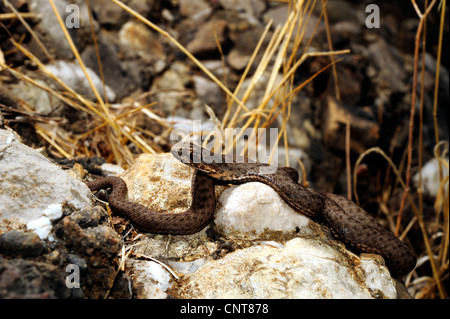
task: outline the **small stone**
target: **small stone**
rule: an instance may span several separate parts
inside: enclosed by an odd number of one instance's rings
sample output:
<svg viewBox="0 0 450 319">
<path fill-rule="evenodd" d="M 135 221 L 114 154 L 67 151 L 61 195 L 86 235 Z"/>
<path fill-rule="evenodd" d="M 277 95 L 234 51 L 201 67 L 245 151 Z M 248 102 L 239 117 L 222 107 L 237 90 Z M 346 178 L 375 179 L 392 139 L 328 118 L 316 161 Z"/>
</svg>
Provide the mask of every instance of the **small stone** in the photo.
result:
<svg viewBox="0 0 450 319">
<path fill-rule="evenodd" d="M 120 247 L 120 239 L 117 233 L 111 228 L 107 226 L 101 226 L 83 229 L 75 222 L 70 219 L 70 217 L 66 217 L 55 226 L 55 233 L 58 238 L 64 241 L 66 247 L 83 254 L 85 256 L 94 256 L 100 259 L 103 258 L 112 258 L 118 254 Z"/>
<path fill-rule="evenodd" d="M 436 197 L 441 189 L 442 185 L 440 179 L 440 169 L 442 172 L 444 181 L 448 177 L 449 171 L 448 166 L 449 158 L 442 159 L 448 164 L 444 165 L 435 158 L 434 158 L 429 161 L 423 166 L 421 171 L 422 177 L 422 188 L 424 193 L 433 197 Z M 420 173 L 418 172 L 413 176 L 413 181 L 416 187 L 419 187 Z M 444 187 L 444 192 L 448 194 L 448 183 L 446 183 Z"/>
<path fill-rule="evenodd" d="M 274 27 L 286 23 L 289 13 L 289 6 L 287 5 L 280 5 L 270 9 L 264 14 L 264 19 L 268 21 L 272 19 Z"/>
<path fill-rule="evenodd" d="M 77 63 L 58 60 L 53 63 L 46 66 L 47 70 L 55 76 L 57 77 L 68 86 L 76 91 L 80 94 L 84 95 L 93 100 L 97 98 L 95 96 L 83 70 Z M 99 94 L 103 95 L 103 84 L 99 76 L 95 72 L 88 68 L 86 68 L 86 71 L 91 80 Z M 106 94 L 109 101 L 114 101 L 116 98 L 116 94 L 109 86 L 105 86 Z"/>
<path fill-rule="evenodd" d="M 107 214 L 100 206 L 96 206 L 92 208 L 85 208 L 81 210 L 75 212 L 68 216 L 69 219 L 75 222 L 82 228 L 96 227 L 100 225 L 101 220 L 107 220 Z"/>
<path fill-rule="evenodd" d="M 60 27 L 56 16 L 49 2 L 44 0 L 28 0 L 29 11 L 42 16 L 38 25 L 34 27 L 34 31 L 41 35 L 44 43 L 58 58 L 67 59 L 73 59 L 73 53 L 67 41 L 63 32 Z M 58 13 L 63 20 L 66 18 L 66 9 L 69 4 L 68 1 L 63 0 L 61 1 L 56 1 L 54 4 Z M 38 55 L 42 54 L 42 50 L 38 48 L 37 42 L 32 39 L 31 47 L 33 52 L 35 51 Z M 73 36 L 76 29 L 68 29 L 68 31 Z"/>
<path fill-rule="evenodd" d="M 154 79 L 151 90 L 153 92 L 158 92 L 155 97 L 158 102 L 158 108 L 168 114 L 172 114 L 176 112 L 182 112 L 185 110 L 180 106 L 186 103 L 186 97 L 179 92 L 184 91 L 191 81 L 190 70 L 184 64 L 175 62 L 171 65 L 170 69 Z"/>
<path fill-rule="evenodd" d="M 78 266 L 81 271 L 86 271 L 88 266 L 86 260 L 78 255 L 74 254 L 68 254 L 67 256 L 67 260 L 71 263 L 76 265 L 77 266 Z"/>
<path fill-rule="evenodd" d="M 296 212 L 284 202 L 274 189 L 261 183 L 254 182 L 235 186 L 225 190 L 219 198 L 220 207 L 216 214 L 215 223 L 220 232 L 229 236 L 233 236 L 251 238 L 257 238 L 268 231 L 276 231 L 291 234 L 300 229 L 300 233 L 307 233 L 311 234 L 311 230 L 307 227 L 310 219 Z"/>
<path fill-rule="evenodd" d="M 259 19 L 262 13 L 266 8 L 266 2 L 262 0 L 219 0 L 221 5 L 228 10 L 234 10 L 238 12 L 239 16 L 246 20 L 253 25 L 257 25 L 259 23 Z"/>
<path fill-rule="evenodd" d="M 179 0 L 179 4 L 180 12 L 181 15 L 186 17 L 190 17 L 196 20 L 199 18 L 209 15 L 212 11 L 212 9 L 208 1 L 204 0 Z"/>
<path fill-rule="evenodd" d="M 218 19 L 206 23 L 201 26 L 197 32 L 194 39 L 186 46 L 187 50 L 189 51 L 194 55 L 198 55 L 200 56 L 208 54 L 212 52 L 218 52 L 218 43 L 222 45 L 226 39 L 225 31 L 228 23 L 226 20 Z"/>
<path fill-rule="evenodd" d="M 129 260 L 127 262 L 127 269 L 132 269 L 134 288 L 137 292 L 137 298 L 142 299 L 163 299 L 167 298 L 166 290 L 172 285 L 172 276 L 164 267 L 157 263 L 152 261 L 138 260 Z"/>
<path fill-rule="evenodd" d="M 225 104 L 224 95 L 222 89 L 219 88 L 217 84 L 208 78 L 200 76 L 193 76 L 193 81 L 195 85 L 197 96 L 201 101 L 202 103 L 212 107 L 221 108 L 221 106 Z"/>
<path fill-rule="evenodd" d="M 381 38 L 368 46 L 368 57 L 377 68 L 378 70 L 381 84 L 393 91 L 405 92 L 409 89 L 405 84 L 405 80 L 407 76 L 404 65 L 405 64 L 404 59 L 399 51 L 393 46 L 389 44 Z"/>
<path fill-rule="evenodd" d="M 16 84 L 10 86 L 11 94 L 21 99 L 27 103 L 35 107 L 36 113 L 40 114 L 45 115 L 49 114 L 55 110 L 55 106 L 60 104 L 59 100 L 56 97 L 49 93 L 25 81 L 21 81 Z M 38 84 L 45 86 L 48 86 L 45 82 L 39 79 L 33 80 Z"/>
<path fill-rule="evenodd" d="M 328 96 L 326 105 L 327 111 L 324 115 L 325 119 L 323 127 L 323 138 L 325 143 L 330 147 L 341 151 L 345 150 L 345 132 L 347 120 L 351 122 L 351 135 L 350 148 L 353 153 L 359 154 L 371 147 L 375 145 L 379 138 L 380 134 L 380 127 L 374 119 L 370 119 L 370 113 L 363 114 L 367 116 L 364 117 L 357 113 L 357 109 L 352 107 L 348 107 L 340 103 L 330 96 Z"/>
<path fill-rule="evenodd" d="M 104 175 L 105 176 L 116 176 L 123 172 L 124 170 L 121 166 L 114 164 L 109 163 L 105 163 L 101 165 L 102 172 Z"/>
<path fill-rule="evenodd" d="M 43 210 L 43 214 L 51 220 L 53 221 L 59 219 L 62 215 L 62 205 L 60 204 L 50 204 L 47 208 Z"/>
<path fill-rule="evenodd" d="M 119 39 L 122 45 L 126 48 L 148 54 L 154 55 L 164 59 L 165 55 L 164 50 L 161 43 L 158 40 L 157 35 L 150 30 L 147 26 L 141 23 L 131 21 L 126 23 L 125 23 L 119 32 Z"/>
<path fill-rule="evenodd" d="M 120 60 L 118 51 L 115 45 L 103 38 L 100 38 L 97 48 L 93 45 L 89 46 L 82 52 L 81 56 L 85 66 L 91 69 L 99 76 L 103 75 L 105 82 L 117 95 L 119 97 L 127 96 L 135 87 L 135 82 L 130 78 L 130 74 L 125 70 L 121 60 Z M 99 57 L 101 62 L 103 74 L 100 71 L 98 61 Z"/>
<path fill-rule="evenodd" d="M 35 257 L 41 255 L 44 249 L 44 244 L 41 240 L 38 235 L 32 232 L 24 232 L 13 230 L 0 235 L 0 253 L 11 255 L 13 256 L 18 255 L 25 257 Z"/>
<path fill-rule="evenodd" d="M 172 211 L 180 212 L 187 209 L 190 204 L 191 169 L 177 160 L 169 153 L 156 155 L 142 154 L 133 166 L 121 176 L 128 185 L 128 200 L 132 202 L 136 202 L 157 211 Z"/>
<path fill-rule="evenodd" d="M 38 235 L 41 239 L 47 239 L 50 235 L 52 228 L 52 224 L 49 218 L 45 216 L 43 216 L 38 218 L 31 221 L 26 225 L 28 230 L 32 231 Z"/>
<path fill-rule="evenodd" d="M 91 3 L 92 9 L 95 13 L 97 19 L 101 24 L 106 25 L 114 26 L 118 27 L 118 26 L 122 25 L 127 15 L 125 11 L 120 7 L 112 2 L 108 0 L 96 0 Z"/>
<path fill-rule="evenodd" d="M 242 54 L 239 50 L 235 49 L 234 49 L 228 54 L 227 59 L 227 61 L 230 66 L 234 69 L 238 71 L 240 71 L 244 70 L 250 60 L 251 56 L 249 55 Z"/>
</svg>

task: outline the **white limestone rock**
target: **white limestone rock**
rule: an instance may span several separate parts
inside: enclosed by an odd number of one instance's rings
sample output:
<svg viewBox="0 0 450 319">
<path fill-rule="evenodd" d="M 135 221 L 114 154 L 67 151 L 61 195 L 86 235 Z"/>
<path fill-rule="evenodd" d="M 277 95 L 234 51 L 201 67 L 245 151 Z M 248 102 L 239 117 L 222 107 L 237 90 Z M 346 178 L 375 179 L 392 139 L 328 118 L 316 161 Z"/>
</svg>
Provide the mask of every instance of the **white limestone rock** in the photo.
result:
<svg viewBox="0 0 450 319">
<path fill-rule="evenodd" d="M 296 212 L 284 202 L 282 198 L 269 186 L 258 182 L 254 182 L 235 186 L 225 190 L 219 198 L 220 207 L 216 212 L 215 224 L 218 230 L 228 236 L 233 236 L 251 238 L 256 239 L 265 232 L 272 231 L 291 233 L 295 231 L 299 232 L 299 229 L 309 231 L 307 227 L 309 223 L 310 219 Z"/>
<path fill-rule="evenodd" d="M 281 298 L 285 299 L 298 298 L 374 298 L 371 292 L 365 284 L 364 273 L 361 268 L 353 266 L 356 256 L 322 244 L 314 239 L 294 238 L 281 247 L 265 244 L 257 245 L 230 253 L 220 260 L 212 260 L 190 276 L 183 283 L 183 288 L 177 298 Z M 396 289 L 392 279 L 376 287 L 379 295 L 392 297 L 391 291 Z"/>
<path fill-rule="evenodd" d="M 97 99 L 88 81 L 84 72 L 78 63 L 59 60 L 53 63 L 45 66 L 53 75 L 57 77 L 68 86 L 83 95 L 93 100 Z M 89 68 L 85 68 L 91 80 L 99 94 L 103 96 L 103 84 L 99 76 L 94 71 Z M 116 98 L 116 94 L 107 84 L 105 87 L 106 94 L 109 101 L 114 101 Z"/>
<path fill-rule="evenodd" d="M 440 189 L 444 186 L 445 192 L 448 192 L 448 182 L 442 185 L 441 186 L 440 180 L 439 165 L 442 172 L 443 178 L 445 180 L 449 173 L 448 164 L 448 158 L 443 159 L 447 164 L 447 166 L 440 162 L 435 158 L 433 158 L 424 165 L 421 172 L 422 174 L 422 191 L 426 194 L 430 196 L 436 197 Z M 413 181 L 416 187 L 419 187 L 419 173 L 416 173 L 413 178 Z"/>
<path fill-rule="evenodd" d="M 78 210 L 91 205 L 90 192 L 85 184 L 75 179 L 37 151 L 21 143 L 20 137 L 10 131 L 0 129 L 0 232 L 12 229 L 19 229 L 27 224 L 43 238 L 46 238 L 45 234 L 49 234 L 50 222 L 61 217 L 63 205 L 69 205 Z"/>
<path fill-rule="evenodd" d="M 140 299 L 163 299 L 167 298 L 166 290 L 172 285 L 173 281 L 169 272 L 162 266 L 154 261 L 136 260 L 129 259 L 127 262 L 128 269 L 132 269 L 134 286 L 139 292 L 137 297 Z"/>
</svg>

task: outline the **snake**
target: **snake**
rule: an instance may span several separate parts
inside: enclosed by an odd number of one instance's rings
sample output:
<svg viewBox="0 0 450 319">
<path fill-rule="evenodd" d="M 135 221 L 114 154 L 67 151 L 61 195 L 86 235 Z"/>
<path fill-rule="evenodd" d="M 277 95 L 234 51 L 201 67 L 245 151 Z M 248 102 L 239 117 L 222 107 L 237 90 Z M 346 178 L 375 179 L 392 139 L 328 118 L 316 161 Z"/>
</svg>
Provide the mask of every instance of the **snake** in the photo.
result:
<svg viewBox="0 0 450 319">
<path fill-rule="evenodd" d="M 315 221 L 329 227 L 333 236 L 344 243 L 350 249 L 360 253 L 371 253 L 381 255 L 390 271 L 391 275 L 395 277 L 406 275 L 414 269 L 417 260 L 414 254 L 407 244 L 402 241 L 359 206 L 345 197 L 336 194 L 318 191 L 310 187 L 305 187 L 298 183 L 298 173 L 294 168 L 286 167 L 277 167 L 244 159 L 234 156 L 232 160 L 224 155 L 214 153 L 197 145 L 191 143 L 178 147 L 172 147 L 171 154 L 183 163 L 195 168 L 191 181 L 191 192 L 192 202 L 190 207 L 181 213 L 159 212 L 154 211 L 140 204 L 126 201 L 127 187 L 123 179 L 113 176 L 103 177 L 86 184 L 92 192 L 108 188 L 112 189 L 108 201 L 110 209 L 116 214 L 130 220 L 133 225 L 142 232 L 177 235 L 187 235 L 199 232 L 209 224 L 214 214 L 216 206 L 215 185 L 223 183 L 236 184 L 251 182 L 261 182 L 273 188 L 287 204 L 297 212 L 305 215 Z"/>
</svg>

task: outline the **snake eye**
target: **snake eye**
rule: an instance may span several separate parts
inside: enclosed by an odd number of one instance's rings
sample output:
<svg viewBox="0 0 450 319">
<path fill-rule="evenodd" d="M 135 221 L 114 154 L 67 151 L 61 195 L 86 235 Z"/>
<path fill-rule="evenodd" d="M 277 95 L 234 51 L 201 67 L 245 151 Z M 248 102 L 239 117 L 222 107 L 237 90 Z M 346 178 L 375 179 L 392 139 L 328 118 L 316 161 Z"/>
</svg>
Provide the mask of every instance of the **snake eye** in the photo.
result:
<svg viewBox="0 0 450 319">
<path fill-rule="evenodd" d="M 200 163 L 201 161 L 201 153 L 195 152 L 193 152 L 191 158 L 193 163 Z"/>
</svg>

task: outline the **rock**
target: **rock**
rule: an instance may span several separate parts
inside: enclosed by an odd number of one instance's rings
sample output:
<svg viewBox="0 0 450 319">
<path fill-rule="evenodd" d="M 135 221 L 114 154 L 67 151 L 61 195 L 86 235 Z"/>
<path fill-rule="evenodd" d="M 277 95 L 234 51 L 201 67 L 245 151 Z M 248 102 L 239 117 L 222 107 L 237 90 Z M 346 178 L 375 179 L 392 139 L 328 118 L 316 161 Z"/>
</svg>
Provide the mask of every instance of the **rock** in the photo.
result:
<svg viewBox="0 0 450 319">
<path fill-rule="evenodd" d="M 57 59 L 63 59 L 70 60 L 74 58 L 72 50 L 62 30 L 55 14 L 49 2 L 45 0 L 27 0 L 29 10 L 41 18 L 39 24 L 32 28 L 38 35 L 51 55 Z M 62 1 L 55 1 L 54 4 L 69 34 L 78 50 L 81 51 L 85 45 L 84 40 L 89 36 L 91 31 L 89 19 L 88 9 L 85 2 L 80 0 L 72 1 L 60 0 Z M 46 61 L 48 58 L 42 51 L 33 37 L 30 43 L 30 50 L 42 61 Z M 99 26 L 94 20 L 94 29 Z"/>
<path fill-rule="evenodd" d="M 67 85 L 78 93 L 87 97 L 92 100 L 96 100 L 96 97 L 92 90 L 88 81 L 85 74 L 81 68 L 77 63 L 63 61 L 59 60 L 61 61 L 56 61 L 52 64 L 46 66 L 49 71 Z M 104 96 L 103 91 L 103 85 L 101 80 L 97 74 L 87 67 L 86 70 L 89 76 L 100 96 Z M 108 86 L 106 86 L 106 94 L 108 101 L 112 102 L 116 99 L 116 95 L 114 91 Z"/>
<path fill-rule="evenodd" d="M 327 8 L 328 19 L 330 23 L 334 23 L 345 20 L 351 20 L 355 19 L 356 14 L 357 10 L 354 5 L 350 1 L 340 0 L 334 0 L 326 4 Z M 314 10 L 316 14 L 320 14 L 321 9 L 322 11 L 322 6 L 314 6 Z"/>
<path fill-rule="evenodd" d="M 279 25 L 283 25 L 286 23 L 289 13 L 289 6 L 284 4 L 271 8 L 265 13 L 264 14 L 264 19 L 266 20 L 266 24 L 269 20 L 273 20 L 273 26 L 275 27 Z"/>
<path fill-rule="evenodd" d="M 180 212 L 186 210 L 190 205 L 191 200 L 190 196 L 190 192 L 192 169 L 178 161 L 170 153 L 160 155 L 142 154 L 131 168 L 120 175 L 128 185 L 128 200 L 132 202 L 136 202 L 157 211 L 164 211 L 171 210 L 175 212 Z"/>
<path fill-rule="evenodd" d="M 185 91 L 190 82 L 192 81 L 189 72 L 191 71 L 184 64 L 176 62 L 172 64 L 170 69 L 166 71 L 161 75 L 155 78 L 151 90 L 153 92 L 157 92 L 154 97 L 158 102 L 158 108 L 168 114 L 187 112 L 188 106 L 186 103 L 188 99 L 181 92 Z M 180 105 L 187 106 L 185 107 L 180 107 Z"/>
<path fill-rule="evenodd" d="M 193 81 L 195 86 L 196 94 L 198 98 L 202 103 L 212 107 L 213 108 L 221 109 L 225 102 L 223 90 L 219 88 L 217 84 L 208 78 L 201 76 L 193 76 Z"/>
<path fill-rule="evenodd" d="M 48 217 L 44 216 L 38 218 L 31 221 L 26 225 L 28 230 L 32 231 L 38 235 L 41 239 L 45 239 L 50 238 L 48 239 L 52 241 L 54 240 L 52 236 L 50 234 L 52 230 L 52 225 L 51 221 Z"/>
<path fill-rule="evenodd" d="M 269 242 L 238 250 L 227 255 L 222 259 L 210 261 L 193 274 L 182 281 L 182 288 L 178 290 L 176 297 L 181 298 L 227 298 L 234 299 L 249 298 L 280 298 L 293 299 L 302 298 L 311 299 L 324 298 L 373 298 L 371 291 L 366 287 L 363 272 L 353 266 L 354 262 L 352 255 L 335 249 L 329 246 L 317 245 L 316 239 L 295 238 L 283 244 Z M 392 279 L 382 289 L 387 290 L 389 295 L 395 285 Z"/>
<path fill-rule="evenodd" d="M 44 217 L 50 220 L 58 216 L 51 213 L 54 206 L 48 207 L 52 204 L 63 205 L 77 209 L 91 205 L 90 192 L 85 184 L 73 179 L 68 173 L 52 163 L 37 151 L 21 143 L 19 137 L 7 130 L 0 130 L 0 231 L 4 232 L 13 229 L 19 229 L 34 220 Z"/>
<path fill-rule="evenodd" d="M 133 287 L 138 293 L 136 297 L 139 299 L 164 299 L 168 297 L 166 292 L 173 283 L 172 277 L 164 267 L 157 263 L 152 261 L 138 260 L 127 259 L 127 265 L 128 269 L 133 269 Z"/>
<path fill-rule="evenodd" d="M 115 231 L 110 227 L 104 225 L 100 225 L 96 227 L 83 228 L 69 217 L 69 218 L 66 217 L 55 226 L 55 233 L 58 238 L 64 241 L 66 247 L 79 252 L 88 257 L 95 257 L 95 259 L 112 258 L 116 256 L 119 251 L 120 245 L 120 239 Z"/>
<path fill-rule="evenodd" d="M 42 16 L 40 23 L 35 28 L 42 37 L 46 48 L 50 48 L 52 54 L 55 54 L 56 58 L 67 59 L 73 59 L 73 53 L 60 27 L 57 19 L 49 2 L 45 0 L 28 0 L 28 6 L 30 11 Z M 64 22 L 66 15 L 67 17 L 66 9 L 70 2 L 64 0 L 55 2 L 55 5 L 59 14 Z M 76 38 L 75 28 L 69 29 L 67 30 L 73 39 Z M 37 45 L 35 50 L 38 54 L 42 54 L 39 48 L 38 50 Z M 34 44 L 32 44 L 33 49 Z"/>
<path fill-rule="evenodd" d="M 78 272 L 79 288 L 71 288 L 73 298 L 104 298 L 106 291 L 111 290 L 113 294 L 117 293 L 121 296 L 129 296 L 129 294 L 120 289 L 112 289 L 115 282 L 123 289 L 121 282 L 122 278 L 116 278 L 116 272 L 114 260 L 119 253 L 122 245 L 121 238 L 109 224 L 109 219 L 108 215 L 104 209 L 100 207 L 86 208 L 71 214 L 65 217 L 55 225 L 53 232 L 56 241 L 58 241 L 58 250 L 52 252 L 63 256 L 57 258 L 58 264 L 62 264 L 67 276 L 70 272 L 68 268 Z M 124 288 L 127 292 L 129 288 Z"/>
<path fill-rule="evenodd" d="M 124 170 L 121 166 L 109 163 L 105 163 L 101 165 L 101 169 L 104 176 L 116 176 L 123 172 Z"/>
<path fill-rule="evenodd" d="M 234 69 L 238 71 L 243 71 L 246 67 L 248 63 L 250 60 L 251 56 L 243 54 L 240 51 L 236 49 L 232 49 L 228 55 L 227 56 L 227 61 L 230 66 Z"/>
<path fill-rule="evenodd" d="M 436 197 L 441 187 L 439 172 L 439 164 L 441 167 L 443 178 L 445 180 L 449 173 L 448 164 L 448 158 L 443 160 L 447 163 L 447 167 L 441 163 L 441 165 L 435 157 L 425 164 L 422 168 L 422 192 L 433 197 Z M 416 173 L 413 178 L 413 181 L 416 187 L 419 187 L 419 173 Z M 448 192 L 448 181 L 444 186 L 446 194 Z"/>
<path fill-rule="evenodd" d="M 109 225 L 108 215 L 101 207 L 91 208 L 90 192 L 86 185 L 74 179 L 67 173 L 52 163 L 36 151 L 20 143 L 19 137 L 10 131 L 0 130 L 0 298 L 79 298 L 83 297 L 94 298 L 104 297 L 107 290 L 112 289 L 116 273 L 113 261 L 121 249 L 121 238 Z M 71 269 L 80 275 L 77 280 L 81 288 L 68 289 L 66 279 Z M 2 256 L 11 256 L 16 258 L 8 261 Z M 31 232 L 18 231 L 25 229 L 25 225 Z M 121 283 L 122 278 L 118 278 L 116 282 Z M 118 295 L 128 295 L 122 291 Z"/>
<path fill-rule="evenodd" d="M 132 9 L 142 15 L 146 17 L 159 8 L 159 1 L 155 0 L 129 0 L 128 2 L 127 0 L 127 5 Z"/>
<path fill-rule="evenodd" d="M 221 19 L 217 19 L 208 22 L 200 26 L 193 40 L 187 44 L 186 49 L 191 53 L 196 56 L 204 56 L 209 55 L 213 53 L 218 53 L 218 47 L 217 42 L 223 45 L 226 39 L 225 31 L 228 24 L 226 20 Z"/>
<path fill-rule="evenodd" d="M 347 120 L 351 122 L 350 131 L 350 149 L 353 153 L 358 154 L 375 145 L 379 138 L 380 132 L 380 127 L 373 117 L 372 119 L 369 113 L 364 113 L 364 111 L 357 113 L 357 109 L 343 105 L 330 96 L 328 96 L 326 100 L 326 113 L 324 114 L 325 120 L 322 127 L 324 141 L 328 146 L 341 151 L 345 151 L 345 133 Z"/>
<path fill-rule="evenodd" d="M 33 106 L 38 114 L 47 115 L 54 111 L 56 107 L 60 102 L 54 95 L 47 92 L 25 81 L 21 81 L 18 83 L 10 86 L 11 91 L 12 95 L 17 97 L 29 104 Z M 34 81 L 39 84 L 44 86 L 44 87 L 49 85 L 43 81 L 39 79 L 35 79 Z"/>
<path fill-rule="evenodd" d="M 69 219 L 77 224 L 82 228 L 90 228 L 99 226 L 102 222 L 107 221 L 108 217 L 104 210 L 99 207 L 98 205 L 93 208 L 85 208 L 74 212 L 70 215 Z"/>
<path fill-rule="evenodd" d="M 132 22 L 134 21 L 129 21 L 123 25 L 118 34 L 121 45 L 126 49 L 122 50 L 125 52 L 131 50 L 132 51 L 137 51 L 143 54 L 149 54 L 161 58 L 165 58 L 164 50 L 161 43 L 158 38 L 156 33 L 152 32 L 147 26 L 142 23 Z"/>
<path fill-rule="evenodd" d="M 399 282 L 392 279 L 389 272 L 386 267 L 383 267 L 384 261 L 381 256 L 370 254 L 361 254 L 360 259 L 360 266 L 364 271 L 364 275 L 365 279 L 364 284 L 371 292 L 372 296 L 376 298 L 393 299 L 410 299 L 405 287 Z"/>
<path fill-rule="evenodd" d="M 0 298 L 5 299 L 10 299 L 14 298 L 21 299 L 43 299 L 66 298 L 70 297 L 71 293 L 71 289 L 67 288 L 65 282 L 65 272 L 53 265 L 47 263 L 25 260 L 20 258 L 14 259 L 6 259 L 0 256 Z"/>
<path fill-rule="evenodd" d="M 58 250 L 63 257 L 58 258 L 62 259 L 59 263 L 64 265 L 65 273 L 71 273 L 66 269 L 71 269 L 76 270 L 79 275 L 78 281 L 79 289 L 72 288 L 72 294 L 77 298 L 83 297 L 90 298 L 103 298 L 108 290 L 112 290 L 113 295 L 116 289 L 112 289 L 116 278 L 119 287 L 123 287 L 120 283 L 122 279 L 116 277 L 116 272 L 114 260 L 119 253 L 122 245 L 121 238 L 117 233 L 109 224 L 109 219 L 108 215 L 104 209 L 100 207 L 87 208 L 73 213 L 65 217 L 55 225 L 53 233 L 56 241 L 58 241 Z M 118 291 L 119 295 L 124 295 L 122 291 Z"/>
<path fill-rule="evenodd" d="M 131 80 L 129 74 L 125 71 L 116 49 L 112 43 L 108 43 L 105 39 L 100 39 L 98 46 L 98 50 L 100 57 L 105 84 L 116 94 L 118 98 L 123 97 L 130 93 L 135 88 L 137 83 Z M 92 70 L 100 77 L 101 75 L 98 63 L 97 51 L 93 45 L 89 46 L 82 52 L 81 57 L 86 67 Z M 103 92 L 103 88 L 102 90 L 98 92 Z"/>
<path fill-rule="evenodd" d="M 103 25 L 109 26 L 113 26 L 117 28 L 122 25 L 128 14 L 119 6 L 112 2 L 108 0 L 92 0 L 91 3 L 92 10 L 93 10 L 98 21 Z"/>
<path fill-rule="evenodd" d="M 227 10 L 234 10 L 238 12 L 241 18 L 243 18 L 253 25 L 259 25 L 259 19 L 262 13 L 266 9 L 266 5 L 265 1 L 259 0 L 220 0 L 220 4 Z"/>
<path fill-rule="evenodd" d="M 14 230 L 7 232 L 0 235 L 0 254 L 14 255 L 12 256 L 19 255 L 25 257 L 33 257 L 38 256 L 42 253 L 44 249 L 44 245 L 37 234 L 30 232 L 29 233 L 18 231 Z"/>
<path fill-rule="evenodd" d="M 400 52 L 394 47 L 388 44 L 385 40 L 381 38 L 368 46 L 368 58 L 371 60 L 378 70 L 378 85 L 387 89 L 391 92 L 401 92 L 405 93 L 409 88 L 405 85 L 405 80 L 407 76 L 407 72 L 405 71 L 404 62 Z"/>
<path fill-rule="evenodd" d="M 194 20 L 199 20 L 209 15 L 212 11 L 212 9 L 208 1 L 204 0 L 179 0 L 179 4 L 180 14 L 185 17 L 189 17 Z"/>
<path fill-rule="evenodd" d="M 230 52 L 227 56 L 227 61 L 230 66 L 234 69 L 238 71 L 244 70 L 248 63 L 257 45 L 264 30 L 262 27 L 255 27 L 247 30 L 238 32 L 234 36 L 230 35 L 230 36 L 234 42 L 234 46 Z M 264 45 L 259 51 L 259 55 L 255 58 L 254 67 L 256 67 L 258 62 L 261 58 L 264 51 Z"/>
<path fill-rule="evenodd" d="M 219 232 L 231 237 L 244 237 L 248 239 L 257 239 L 264 238 L 267 232 L 279 232 L 288 234 L 292 234 L 300 232 L 310 235 L 312 234 L 311 229 L 308 228 L 309 218 L 296 212 L 283 201 L 273 188 L 264 184 L 255 182 L 253 183 L 247 183 L 226 189 L 219 198 L 219 208 L 216 213 L 215 224 Z"/>
<path fill-rule="evenodd" d="M 245 104 L 246 107 L 251 110 L 257 108 L 261 104 L 264 99 L 266 88 L 272 72 L 266 71 L 260 75 L 256 81 L 251 78 L 247 78 L 243 83 L 237 95 L 239 99 L 243 99 L 245 93 L 251 85 L 255 85 L 252 89 L 251 93 L 247 100 Z M 277 74 L 274 83 L 273 87 L 275 87 L 281 82 L 283 78 L 281 74 Z M 272 105 L 269 102 L 265 109 L 270 109 Z"/>
</svg>

